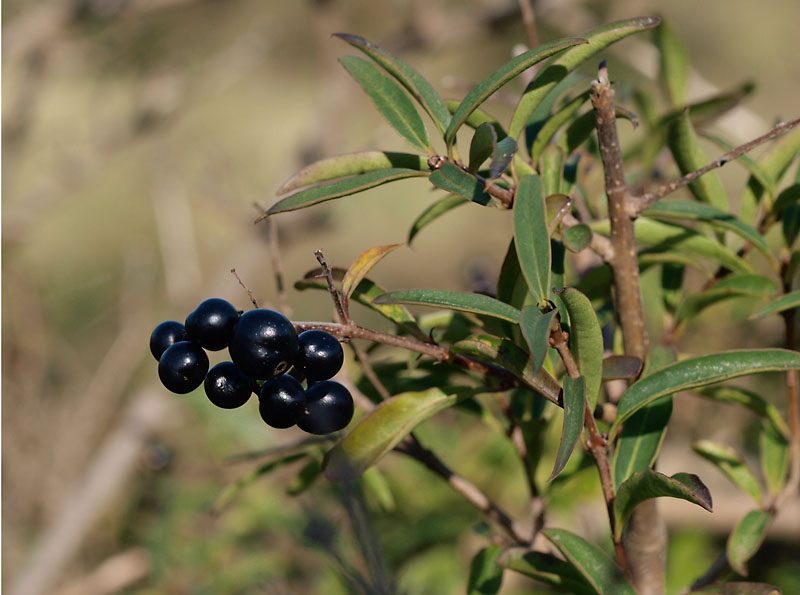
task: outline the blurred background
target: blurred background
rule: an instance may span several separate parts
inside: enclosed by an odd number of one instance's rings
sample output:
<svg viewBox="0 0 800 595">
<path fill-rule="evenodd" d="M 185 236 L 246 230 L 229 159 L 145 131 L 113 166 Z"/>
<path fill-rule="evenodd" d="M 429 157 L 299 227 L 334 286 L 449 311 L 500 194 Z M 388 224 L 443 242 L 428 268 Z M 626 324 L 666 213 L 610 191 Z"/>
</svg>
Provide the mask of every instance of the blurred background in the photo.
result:
<svg viewBox="0 0 800 595">
<path fill-rule="evenodd" d="M 319 481 L 297 499 L 286 494 L 297 468 L 289 466 L 249 487 L 220 516 L 208 513 L 221 490 L 254 467 L 228 461 L 229 456 L 291 442 L 300 434 L 271 430 L 260 421 L 254 402 L 234 411 L 217 410 L 199 393 L 178 397 L 161 389 L 146 341 L 160 320 L 181 319 L 202 300 L 216 295 L 247 309 L 248 297 L 229 271 L 233 267 L 263 305 L 278 305 L 268 227 L 252 220 L 275 200 L 274 190 L 297 169 L 320 157 L 367 149 L 408 150 L 336 61 L 339 55 L 356 53 L 330 33 L 347 32 L 363 36 L 412 63 L 445 97 L 456 98 L 509 57 L 526 36 L 517 0 L 288 0 L 5 0 L 2 5 L 3 60 L 2 297 L 2 583 L 9 593 L 350 593 L 355 589 L 347 577 L 365 566 L 353 519 L 368 520 L 387 580 L 409 593 L 463 593 L 471 557 L 486 543 L 480 516 L 433 476 L 400 457 L 388 457 L 381 466 L 389 501 L 363 500 L 358 511 L 347 510 L 348 489 Z M 645 14 L 665 16 L 686 43 L 694 66 L 693 99 L 752 80 L 758 87 L 739 112 L 717 126 L 734 143 L 759 135 L 777 119 L 797 117 L 800 77 L 796 48 L 800 2 L 612 0 L 543 0 L 535 3 L 541 41 L 578 34 L 603 22 Z M 277 218 L 282 267 L 294 320 L 331 320 L 331 305 L 325 293 L 295 291 L 291 284 L 316 264 L 313 251 L 320 247 L 331 264 L 345 266 L 371 245 L 405 242 L 408 227 L 433 196 L 426 181 L 408 181 Z M 493 283 L 509 239 L 507 213 L 467 207 L 454 213 L 387 258 L 371 275 L 384 286 L 470 289 L 481 278 Z M 470 430 L 456 412 L 433 430 L 419 429 L 429 446 L 516 514 L 525 511 L 524 492 L 510 447 L 484 429 Z M 675 545 L 670 561 L 671 589 L 681 588 L 716 557 L 728 530 L 744 511 L 735 500 L 728 511 L 711 486 L 720 507 L 713 522 L 686 515 L 689 505 L 668 517 Z M 779 523 L 753 564 L 755 578 L 799 588 L 800 524 Z M 617 79 L 653 78 L 656 66 L 645 36 L 620 42 L 608 53 Z M 570 488 L 552 505 L 586 533 L 602 531 L 593 475 L 582 489 Z M 519 84 L 511 84 L 488 107 L 502 120 L 511 113 Z M 504 593 L 534 592 L 526 580 L 507 577 Z M 743 430 L 736 411 L 723 410 L 729 437 Z M 733 328 L 709 339 L 708 350 L 723 345 L 741 332 Z M 725 183 L 741 183 L 744 173 L 726 168 Z M 689 471 L 707 468 L 694 456 Z M 360 311 L 366 324 L 381 324 Z M 595 503 L 575 508 L 580 497 Z"/>
</svg>

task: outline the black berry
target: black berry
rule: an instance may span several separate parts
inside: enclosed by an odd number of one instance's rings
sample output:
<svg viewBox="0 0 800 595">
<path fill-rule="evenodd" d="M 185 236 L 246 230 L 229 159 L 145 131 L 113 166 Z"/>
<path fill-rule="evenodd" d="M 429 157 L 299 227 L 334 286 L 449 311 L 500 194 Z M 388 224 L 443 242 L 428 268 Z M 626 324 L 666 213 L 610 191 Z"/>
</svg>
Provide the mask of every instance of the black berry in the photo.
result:
<svg viewBox="0 0 800 595">
<path fill-rule="evenodd" d="M 232 304 L 225 300 L 218 298 L 211 298 L 204 301 L 193 311 L 187 316 L 185 324 L 187 337 L 207 349 L 214 351 L 224 349 L 229 343 L 239 316 L 238 312 Z"/>
<path fill-rule="evenodd" d="M 229 346 L 229 352 L 232 360 L 244 372 L 251 377 L 262 380 L 270 379 L 287 371 L 296 361 L 298 354 L 298 339 L 293 325 L 287 318 L 278 312 L 267 309 L 253 309 L 241 315 L 235 327 Z"/>
<path fill-rule="evenodd" d="M 306 400 L 304 388 L 297 380 L 288 375 L 280 375 L 273 379 L 264 382 L 259 392 L 259 411 L 262 418 L 268 425 L 277 428 L 287 428 L 295 425 L 304 413 Z"/>
<path fill-rule="evenodd" d="M 188 341 L 181 341 L 175 343 L 166 349 L 159 360 L 158 369 L 159 378 L 164 386 L 172 392 L 180 394 L 188 393 L 199 387 L 203 382 L 208 371 L 209 365 L 208 357 L 202 347 L 196 343 Z"/>
<path fill-rule="evenodd" d="M 353 416 L 354 410 L 354 404 L 351 394 L 343 385 L 334 381 L 326 380 L 311 385 L 306 391 L 306 406 L 304 415 L 297 423 L 299 428 L 309 433 L 322 435 L 340 430 L 347 426 Z"/>
<path fill-rule="evenodd" d="M 150 349 L 153 356 L 158 361 L 165 350 L 173 344 L 177 342 L 186 340 L 186 330 L 184 325 L 177 321 L 164 321 L 157 325 L 153 331 L 150 338 Z"/>
<path fill-rule="evenodd" d="M 336 337 L 331 334 L 321 330 L 307 330 L 298 335 L 300 349 L 298 365 L 309 381 L 315 381 L 326 380 L 332 377 L 341 369 L 344 359 L 344 353 L 341 345 Z"/>
<path fill-rule="evenodd" d="M 254 390 L 258 388 L 254 380 L 245 374 L 232 362 L 223 362 L 216 365 L 209 370 L 205 378 L 204 385 L 205 392 L 210 401 L 218 407 L 226 409 L 238 408 L 248 401 Z"/>
</svg>

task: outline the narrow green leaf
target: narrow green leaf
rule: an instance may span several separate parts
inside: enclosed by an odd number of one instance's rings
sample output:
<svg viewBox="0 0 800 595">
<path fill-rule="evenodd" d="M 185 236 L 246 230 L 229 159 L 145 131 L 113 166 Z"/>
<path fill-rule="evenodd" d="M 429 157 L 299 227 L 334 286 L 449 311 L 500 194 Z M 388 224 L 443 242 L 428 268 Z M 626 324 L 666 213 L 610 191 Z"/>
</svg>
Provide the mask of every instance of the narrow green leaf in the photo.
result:
<svg viewBox="0 0 800 595">
<path fill-rule="evenodd" d="M 521 270 L 526 280 L 531 293 L 542 306 L 546 304 L 550 293 L 551 252 L 542 183 L 540 177 L 534 174 L 523 177 L 517 188 L 514 204 L 514 239 Z"/>
<path fill-rule="evenodd" d="M 356 259 L 350 266 L 344 276 L 341 289 L 342 297 L 345 303 L 349 300 L 356 288 L 366 276 L 369 271 L 388 254 L 392 252 L 404 244 L 391 244 L 393 245 L 376 246 L 368 249 L 361 254 Z"/>
<path fill-rule="evenodd" d="M 579 438 L 583 427 L 584 413 L 586 401 L 586 387 L 584 378 L 580 376 L 575 380 L 566 375 L 564 379 L 563 402 L 563 421 L 561 438 L 555 459 L 553 471 L 547 481 L 551 481 L 560 474 L 566 465 Z"/>
<path fill-rule="evenodd" d="M 747 154 L 743 154 L 736 158 L 735 162 L 741 165 L 760 183 L 765 186 L 771 183 L 768 174 L 764 172 L 755 160 Z M 703 131 L 698 133 L 704 138 L 710 141 L 719 147 L 725 152 L 729 152 L 735 149 L 736 145 L 729 142 L 716 135 Z"/>
<path fill-rule="evenodd" d="M 776 407 L 754 392 L 738 387 L 717 386 L 715 387 L 707 387 L 697 391 L 696 395 L 716 401 L 740 405 L 749 409 L 757 415 L 769 421 L 776 432 L 785 436 L 789 436 L 789 429 L 783 417 Z"/>
<path fill-rule="evenodd" d="M 659 81 L 665 90 L 670 103 L 674 107 L 686 105 L 687 97 L 689 66 L 689 58 L 685 47 L 672 27 L 663 21 L 654 31 L 655 43 L 660 55 Z"/>
<path fill-rule="evenodd" d="M 588 583 L 573 565 L 553 555 L 534 551 L 530 551 L 524 548 L 511 548 L 502 555 L 497 562 L 499 565 L 549 585 L 553 586 L 562 591 L 577 595 L 594 595 L 598 592 Z"/>
<path fill-rule="evenodd" d="M 568 38 L 541 45 L 518 56 L 503 65 L 475 86 L 466 96 L 453 114 L 452 119 L 444 135 L 444 140 L 448 146 L 453 144 L 457 132 L 473 111 L 479 107 L 491 95 L 519 74 L 542 60 L 570 47 L 586 43 L 586 40 L 578 38 Z M 519 132 L 510 136 L 518 138 Z"/>
<path fill-rule="evenodd" d="M 342 179 L 301 190 L 280 200 L 270 207 L 258 220 L 262 220 L 274 214 L 301 209 L 326 201 L 335 199 L 354 194 L 391 182 L 412 177 L 420 177 L 428 174 L 422 171 L 403 168 L 392 168 L 373 171 L 347 178 Z"/>
<path fill-rule="evenodd" d="M 640 373 L 642 369 L 642 360 L 635 356 L 623 355 L 611 355 L 603 358 L 602 365 L 602 377 L 603 381 L 611 380 L 636 378 Z"/>
<path fill-rule="evenodd" d="M 353 429 L 335 446 L 327 453 L 323 462 L 323 473 L 330 481 L 343 481 L 355 479 L 397 445 L 418 424 L 442 410 L 453 405 L 460 399 L 466 398 L 476 395 L 474 391 L 461 388 L 445 390 L 437 387 L 420 392 L 412 392 L 402 393 L 380 403 L 357 423 Z"/>
<path fill-rule="evenodd" d="M 317 161 L 305 167 L 291 177 L 280 186 L 276 192 L 278 196 L 309 185 L 332 180 L 361 174 L 374 171 L 396 168 L 410 169 L 424 172 L 429 170 L 426 158 L 417 154 L 383 151 L 367 151 L 336 156 Z"/>
<path fill-rule="evenodd" d="M 475 176 L 470 174 L 459 167 L 447 161 L 438 169 L 431 173 L 430 178 L 430 182 L 437 187 L 482 205 L 488 204 L 491 200 L 490 195 L 484 191 L 483 185 L 479 182 Z"/>
<path fill-rule="evenodd" d="M 591 242 L 592 236 L 592 230 L 587 224 L 578 224 L 563 230 L 562 237 L 564 244 L 571 252 L 579 252 L 588 247 Z"/>
<path fill-rule="evenodd" d="M 689 297 L 677 308 L 676 316 L 679 323 L 695 316 L 708 307 L 725 300 L 738 297 L 749 297 L 768 298 L 779 290 L 778 286 L 772 279 L 756 274 L 730 275 L 721 280 L 705 291 L 699 294 Z"/>
<path fill-rule="evenodd" d="M 429 289 L 412 289 L 408 290 L 399 290 L 386 293 L 378 297 L 373 301 L 377 304 L 416 304 L 440 308 L 444 308 L 475 313 L 505 320 L 510 322 L 517 323 L 520 312 L 516 308 L 490 297 L 481 294 L 456 292 L 447 290 Z"/>
<path fill-rule="evenodd" d="M 562 183 L 564 175 L 565 153 L 559 146 L 553 145 L 548 145 L 544 149 L 540 159 L 540 171 L 545 197 L 554 194 L 558 194 L 562 192 Z"/>
<path fill-rule="evenodd" d="M 456 194 L 451 194 L 427 207 L 417 218 L 412 225 L 406 242 L 410 245 L 416 235 L 431 223 L 448 212 L 459 206 L 466 204 L 470 201 Z"/>
<path fill-rule="evenodd" d="M 470 144 L 469 163 L 468 171 L 474 174 L 485 161 L 494 154 L 497 144 L 497 132 L 490 122 L 483 122 L 475 131 Z"/>
<path fill-rule="evenodd" d="M 335 35 L 365 53 L 397 80 L 428 113 L 442 134 L 446 130 L 451 118 L 450 113 L 443 101 L 427 80 L 408 64 L 359 36 L 341 33 Z"/>
<path fill-rule="evenodd" d="M 585 295 L 575 288 L 567 288 L 558 295 L 565 304 L 569 315 L 570 325 L 570 350 L 578 365 L 581 374 L 586 380 L 586 395 L 589 406 L 593 410 L 596 404 L 602 381 L 603 357 L 603 341 L 601 329 L 594 309 L 590 301 Z"/>
<path fill-rule="evenodd" d="M 763 156 L 758 160 L 758 164 L 762 171 L 769 177 L 771 184 L 766 187 L 753 175 L 749 178 L 741 199 L 740 217 L 745 223 L 755 224 L 755 220 L 758 210 L 758 204 L 765 195 L 770 199 L 775 193 L 777 183 L 794 160 L 800 153 L 800 129 L 795 129 L 774 142 Z M 772 204 L 767 204 L 767 211 L 771 208 Z"/>
<path fill-rule="evenodd" d="M 788 474 L 790 459 L 789 442 L 784 435 L 776 431 L 773 427 L 765 422 L 759 437 L 761 455 L 760 459 L 761 469 L 769 494 L 774 497 L 784 487 Z"/>
<path fill-rule="evenodd" d="M 665 396 L 644 407 L 635 413 L 625 424 L 619 436 L 611 463 L 611 470 L 614 481 L 615 491 L 627 479 L 637 472 L 648 470 L 654 465 L 664 439 L 673 408 L 673 401 L 671 396 Z"/>
<path fill-rule="evenodd" d="M 300 495 L 309 489 L 320 475 L 322 471 L 321 466 L 321 462 L 316 458 L 310 458 L 304 466 L 300 470 L 297 475 L 293 478 L 286 490 L 287 495 L 292 496 Z"/>
<path fill-rule="evenodd" d="M 756 319 L 773 314 L 776 314 L 794 308 L 800 308 L 800 289 L 781 296 L 773 300 L 751 316 L 750 319 Z"/>
<path fill-rule="evenodd" d="M 536 373 L 542 366 L 546 357 L 549 346 L 549 338 L 554 316 L 557 312 L 557 309 L 552 309 L 547 312 L 543 312 L 536 306 L 531 305 L 523 307 L 519 320 L 519 324 L 523 335 L 530 351 L 533 370 Z"/>
<path fill-rule="evenodd" d="M 295 452 L 270 461 L 261 465 L 257 468 L 243 476 L 233 483 L 224 488 L 215 501 L 211 509 L 212 514 L 220 514 L 239 494 L 244 489 L 262 477 L 279 468 L 285 466 L 308 456 L 308 452 Z"/>
<path fill-rule="evenodd" d="M 692 447 L 695 452 L 718 467 L 729 479 L 743 491 L 754 499 L 757 504 L 761 504 L 762 496 L 761 487 L 739 454 L 733 448 L 708 440 L 701 440 L 694 443 Z"/>
<path fill-rule="evenodd" d="M 774 371 L 783 371 L 800 368 L 800 353 L 783 349 L 757 349 L 755 350 L 736 350 L 690 358 L 665 367 L 631 385 L 621 398 L 618 409 L 617 416 L 610 433 L 615 437 L 624 422 L 637 411 L 660 397 L 684 390 L 702 387 L 745 375 Z"/>
<path fill-rule="evenodd" d="M 565 530 L 557 529 L 545 529 L 540 533 L 546 538 L 558 549 L 565 558 L 581 575 L 592 587 L 596 593 L 603 595 L 634 595 L 635 591 L 625 578 L 618 566 L 600 549 L 577 535 Z"/>
<path fill-rule="evenodd" d="M 500 177 L 508 168 L 516 154 L 517 148 L 516 140 L 510 137 L 506 137 L 499 141 L 495 146 L 489 171 L 489 178 L 494 179 Z"/>
<path fill-rule="evenodd" d="M 467 588 L 467 595 L 493 595 L 499 592 L 502 583 L 503 573 L 503 567 L 498 565 L 497 561 L 503 552 L 503 548 L 498 545 L 491 545 L 480 550 L 473 558 L 470 567 L 470 571 Z"/>
<path fill-rule="evenodd" d="M 560 128 L 573 119 L 578 110 L 586 103 L 589 97 L 589 90 L 587 90 L 565 104 L 544 123 L 536 135 L 531 148 L 531 162 L 537 163 L 545 147 L 554 137 Z"/>
<path fill-rule="evenodd" d="M 372 63 L 366 60 L 352 56 L 344 56 L 339 60 L 347 70 L 370 97 L 378 109 L 396 131 L 410 143 L 430 155 L 433 153 L 424 123 L 406 93 L 390 78 L 385 75 Z"/>
<path fill-rule="evenodd" d="M 589 42 L 571 48 L 552 61 L 536 75 L 526 89 L 514 112 L 509 129 L 509 136 L 518 139 L 535 110 L 559 82 L 582 63 L 615 42 L 634 33 L 657 26 L 661 20 L 655 17 L 638 17 L 631 19 L 615 22 L 589 32 L 582 36 Z"/>
<path fill-rule="evenodd" d="M 484 123 L 489 123 L 495 129 L 498 139 L 506 138 L 507 134 L 502 125 L 492 116 L 480 109 L 477 109 L 472 112 L 464 123 L 467 126 L 475 130 Z M 461 102 L 456 100 L 446 100 L 446 106 L 451 114 L 457 110 Z"/>
<path fill-rule="evenodd" d="M 396 508 L 396 503 L 386 476 L 376 467 L 371 467 L 364 472 L 361 476 L 361 483 L 368 498 L 383 512 L 393 512 Z"/>
<path fill-rule="evenodd" d="M 735 582 L 718 583 L 705 586 L 700 589 L 691 591 L 688 595 L 781 595 L 781 591 L 776 587 L 764 583 L 742 582 L 733 581 Z"/>
<path fill-rule="evenodd" d="M 800 202 L 800 183 L 796 183 L 782 190 L 776 199 L 772 207 L 771 214 L 778 216 L 787 208 L 792 205 Z"/>
<path fill-rule="evenodd" d="M 557 145 L 563 150 L 565 155 L 570 155 L 590 137 L 596 128 L 596 119 L 593 111 L 590 110 L 577 117 L 569 124 L 564 132 L 558 140 Z"/>
<path fill-rule="evenodd" d="M 729 564 L 734 571 L 743 576 L 748 574 L 746 563 L 757 551 L 764 539 L 771 517 L 768 513 L 761 510 L 751 510 L 741 519 L 729 537 L 726 548 Z"/>
<path fill-rule="evenodd" d="M 646 500 L 659 497 L 669 497 L 683 499 L 698 505 L 710 512 L 712 508 L 712 502 L 710 492 L 697 475 L 681 473 L 669 476 L 647 469 L 633 474 L 620 485 L 616 493 L 613 506 L 616 520 L 615 536 L 618 540 L 621 536 L 624 527 L 637 505 Z"/>
</svg>

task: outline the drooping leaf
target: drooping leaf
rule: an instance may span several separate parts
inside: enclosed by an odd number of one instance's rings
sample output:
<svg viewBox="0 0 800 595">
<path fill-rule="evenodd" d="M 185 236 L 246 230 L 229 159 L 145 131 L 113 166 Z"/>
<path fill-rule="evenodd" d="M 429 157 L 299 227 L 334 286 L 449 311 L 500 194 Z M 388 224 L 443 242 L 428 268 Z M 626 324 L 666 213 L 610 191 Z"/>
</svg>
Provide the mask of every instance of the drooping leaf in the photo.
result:
<svg viewBox="0 0 800 595">
<path fill-rule="evenodd" d="M 563 421 L 561 438 L 555 460 L 553 470 L 548 481 L 552 481 L 565 467 L 580 436 L 583 427 L 584 413 L 586 401 L 586 386 L 583 376 L 574 379 L 566 375 L 564 379 L 563 402 Z"/>
<path fill-rule="evenodd" d="M 710 493 L 699 477 L 693 474 L 678 473 L 670 477 L 652 470 L 648 469 L 633 474 L 619 486 L 614 500 L 615 526 L 615 536 L 619 539 L 622 534 L 624 527 L 637 505 L 646 500 L 659 497 L 669 497 L 686 500 L 698 505 L 710 512 L 712 508 L 712 501 Z"/>
<path fill-rule="evenodd" d="M 698 454 L 715 465 L 736 485 L 743 491 L 754 499 L 757 504 L 761 503 L 762 495 L 760 485 L 738 453 L 733 449 L 724 445 L 708 440 L 700 440 L 692 445 L 693 450 Z"/>
<path fill-rule="evenodd" d="M 335 35 L 365 53 L 397 80 L 425 110 L 430 116 L 442 134 L 446 130 L 451 118 L 450 113 L 445 104 L 427 80 L 408 64 L 359 36 L 341 33 Z"/>
<path fill-rule="evenodd" d="M 420 231 L 437 219 L 457 207 L 471 202 L 461 196 L 455 194 L 451 194 L 444 198 L 439 200 L 428 207 L 419 215 L 412 225 L 406 242 L 410 245 L 412 241 Z"/>
<path fill-rule="evenodd" d="M 369 96 L 375 104 L 378 109 L 396 131 L 411 144 L 424 151 L 429 155 L 433 155 L 425 125 L 413 104 L 402 88 L 372 63 L 364 59 L 351 56 L 345 56 L 339 59 L 343 65 Z"/>
<path fill-rule="evenodd" d="M 757 349 L 753 350 L 736 350 L 706 355 L 687 359 L 665 367 L 631 385 L 623 395 L 619 403 L 616 419 L 609 434 L 616 436 L 622 424 L 637 411 L 660 397 L 684 390 L 702 387 L 745 375 L 774 371 L 783 371 L 800 368 L 800 353 L 783 349 Z"/>
<path fill-rule="evenodd" d="M 673 401 L 671 396 L 665 396 L 639 410 L 625 423 L 617 441 L 617 445 L 611 463 L 611 470 L 616 491 L 624 481 L 637 472 L 648 470 L 655 462 L 664 439 L 673 408 Z"/>
<path fill-rule="evenodd" d="M 341 291 L 343 301 L 346 303 L 355 290 L 373 267 L 388 254 L 402 246 L 404 244 L 391 244 L 393 245 L 376 246 L 368 249 L 358 256 L 348 269 L 343 278 Z"/>
<path fill-rule="evenodd" d="M 438 169 L 431 174 L 429 179 L 432 184 L 437 187 L 482 205 L 488 204 L 491 200 L 490 194 L 486 193 L 483 186 L 476 177 L 450 162 L 446 162 Z"/>
<path fill-rule="evenodd" d="M 696 391 L 697 395 L 716 401 L 740 405 L 749 409 L 757 415 L 769 421 L 776 432 L 786 437 L 789 433 L 789 429 L 783 417 L 776 407 L 754 392 L 739 387 L 713 386 Z"/>
<path fill-rule="evenodd" d="M 615 42 L 634 33 L 657 26 L 661 20 L 655 17 L 638 17 L 612 23 L 582 35 L 589 42 L 571 48 L 552 61 L 536 75 L 526 89 L 514 112 L 508 132 L 511 137 L 518 139 L 533 113 L 539 105 L 563 78 L 585 61 Z"/>
<path fill-rule="evenodd" d="M 754 274 L 742 274 L 738 275 L 731 275 L 722 279 L 710 288 L 685 300 L 677 309 L 676 317 L 679 322 L 692 318 L 711 305 L 736 297 L 750 297 L 767 298 L 776 293 L 779 289 L 776 283 L 770 278 Z"/>
<path fill-rule="evenodd" d="M 530 551 L 524 548 L 513 548 L 506 551 L 499 559 L 497 563 L 504 567 L 549 585 L 553 586 L 562 591 L 577 595 L 594 595 L 598 592 L 585 580 L 580 572 L 571 564 L 553 555 L 534 551 Z"/>
<path fill-rule="evenodd" d="M 761 457 L 760 457 L 761 469 L 769 495 L 774 497 L 784 487 L 788 475 L 790 460 L 790 454 L 789 443 L 784 434 L 777 432 L 774 427 L 765 422 L 759 437 Z"/>
<path fill-rule="evenodd" d="M 542 306 L 546 304 L 550 293 L 551 251 L 546 216 L 544 197 L 541 179 L 536 174 L 523 177 L 517 188 L 514 204 L 514 235 L 515 245 L 521 270 L 526 280 L 531 293 Z"/>
<path fill-rule="evenodd" d="M 579 252 L 588 247 L 591 242 L 592 236 L 591 228 L 585 224 L 577 224 L 563 230 L 562 237 L 564 244 L 571 252 Z"/>
<path fill-rule="evenodd" d="M 503 573 L 503 567 L 498 565 L 497 561 L 503 552 L 503 548 L 498 545 L 491 545 L 480 550 L 473 558 L 470 567 L 470 572 L 468 580 L 467 591 L 467 595 L 493 595 L 499 592 L 502 583 Z"/>
<path fill-rule="evenodd" d="M 602 381 L 635 378 L 640 374 L 642 367 L 642 360 L 637 357 L 628 355 L 618 355 L 614 354 L 603 358 L 602 365 Z"/>
<path fill-rule="evenodd" d="M 602 550 L 575 534 L 561 529 L 545 529 L 541 533 L 546 538 L 558 549 L 565 558 L 593 588 L 595 592 L 604 595 L 634 595 L 635 591 L 626 579 L 620 569 Z"/>
<path fill-rule="evenodd" d="M 211 509 L 212 514 L 219 514 L 238 496 L 241 491 L 262 477 L 279 468 L 285 466 L 308 456 L 308 452 L 292 452 L 292 453 L 279 457 L 261 465 L 254 470 L 243 476 L 233 483 L 228 485 L 219 495 L 216 499 Z"/>
<path fill-rule="evenodd" d="M 589 91 L 587 90 L 568 102 L 563 106 L 544 123 L 538 132 L 531 148 L 531 162 L 538 163 L 541 154 L 545 147 L 553 138 L 559 129 L 572 119 L 579 109 L 585 104 L 589 97 Z"/>
<path fill-rule="evenodd" d="M 462 101 L 454 113 L 444 136 L 444 140 L 449 147 L 453 144 L 457 132 L 473 111 L 479 107 L 491 95 L 519 74 L 542 60 L 573 46 L 586 43 L 585 39 L 577 38 L 568 38 L 544 44 L 523 53 L 504 64 L 474 87 Z M 510 135 L 514 138 L 518 138 L 518 133 Z"/>
<path fill-rule="evenodd" d="M 402 393 L 380 403 L 357 423 L 353 429 L 335 446 L 327 453 L 323 462 L 323 473 L 330 481 L 344 481 L 354 479 L 360 475 L 396 446 L 416 425 L 440 411 L 455 404 L 458 400 L 474 396 L 475 391 L 462 388 L 444 389 L 437 387 L 423 391 Z"/>
<path fill-rule="evenodd" d="M 494 179 L 500 177 L 508 168 L 515 156 L 517 148 L 516 140 L 510 137 L 506 137 L 501 140 L 495 145 L 489 171 L 489 178 Z"/>
<path fill-rule="evenodd" d="M 280 200 L 270 207 L 258 220 L 262 220 L 269 216 L 279 213 L 301 209 L 326 201 L 335 199 L 354 194 L 391 182 L 407 178 L 424 176 L 428 174 L 422 171 L 403 168 L 392 168 L 373 171 L 308 188 L 294 193 Z"/>
<path fill-rule="evenodd" d="M 581 375 L 586 379 L 586 397 L 591 409 L 595 407 L 602 381 L 603 359 L 603 341 L 601 329 L 594 309 L 590 301 L 585 295 L 575 288 L 566 288 L 559 296 L 567 308 L 570 322 L 570 350 L 578 365 Z"/>
<path fill-rule="evenodd" d="M 542 366 L 546 357 L 549 346 L 549 338 L 554 316 L 557 312 L 557 309 L 552 309 L 545 313 L 536 306 L 530 305 L 522 308 L 519 322 L 520 328 L 530 351 L 533 370 L 536 373 Z"/>
<path fill-rule="evenodd" d="M 691 591 L 688 595 L 781 595 L 781 591 L 776 587 L 764 583 L 742 582 L 732 581 L 734 582 L 718 583 L 705 586 L 698 590 Z"/>
<path fill-rule="evenodd" d="M 483 122 L 475 131 L 470 144 L 469 161 L 468 171 L 474 174 L 486 159 L 492 156 L 496 149 L 497 143 L 497 132 L 490 122 Z"/>
<path fill-rule="evenodd" d="M 346 177 L 363 174 L 368 172 L 398 168 L 409 169 L 425 172 L 429 170 L 426 158 L 417 154 L 383 151 L 366 151 L 335 156 L 317 161 L 305 167 L 291 177 L 280 186 L 275 194 L 279 196 L 309 185 Z"/>
<path fill-rule="evenodd" d="M 408 290 L 399 290 L 386 293 L 376 298 L 374 302 L 378 304 L 415 304 L 441 308 L 445 308 L 475 313 L 517 323 L 519 316 L 519 310 L 498 300 L 481 294 L 457 292 L 453 291 L 433 289 L 412 289 Z"/>
<path fill-rule="evenodd" d="M 764 539 L 771 517 L 767 512 L 756 509 L 748 512 L 738 523 L 731 534 L 727 542 L 726 551 L 731 568 L 739 574 L 744 576 L 748 575 L 746 563 L 757 551 Z"/>
<path fill-rule="evenodd" d="M 772 314 L 776 314 L 794 308 L 800 308 L 800 290 L 797 290 L 783 295 L 775 299 L 750 316 L 750 320 L 761 318 Z"/>
<path fill-rule="evenodd" d="M 654 39 L 660 58 L 659 81 L 665 90 L 671 105 L 676 107 L 685 105 L 687 100 L 689 61 L 687 50 L 670 24 L 663 22 L 654 30 Z"/>
</svg>

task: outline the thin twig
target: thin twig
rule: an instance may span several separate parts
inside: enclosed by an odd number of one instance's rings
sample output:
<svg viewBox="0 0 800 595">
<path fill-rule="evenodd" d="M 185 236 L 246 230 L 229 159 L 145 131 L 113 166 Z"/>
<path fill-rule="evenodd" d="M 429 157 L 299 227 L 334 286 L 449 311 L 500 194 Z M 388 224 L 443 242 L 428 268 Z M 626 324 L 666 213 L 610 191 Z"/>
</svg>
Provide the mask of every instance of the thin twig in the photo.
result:
<svg viewBox="0 0 800 595">
<path fill-rule="evenodd" d="M 391 394 L 375 372 L 371 364 L 365 351 L 355 343 L 351 342 L 350 346 L 353 350 L 364 373 L 364 374 L 383 400 L 391 399 Z"/>
<path fill-rule="evenodd" d="M 253 293 L 249 288 L 242 280 L 234 267 L 230 271 L 236 279 L 240 285 L 246 292 L 249 299 L 255 308 L 259 308 L 258 303 Z"/>
<path fill-rule="evenodd" d="M 335 286 L 333 276 L 330 268 L 321 250 L 315 250 L 314 254 L 322 269 L 324 277 L 328 286 L 329 291 L 335 306 L 338 318 L 341 323 L 346 324 L 349 322 L 349 314 L 344 309 L 339 292 Z"/>
<path fill-rule="evenodd" d="M 474 174 L 477 180 L 482 184 L 485 191 L 491 196 L 498 199 L 505 208 L 512 208 L 514 197 L 514 191 L 512 190 L 506 189 L 499 186 L 477 174 Z"/>
<path fill-rule="evenodd" d="M 531 0 L 519 0 L 520 9 L 525 27 L 529 46 L 531 49 L 535 48 L 539 45 L 538 32 L 537 34 L 535 12 L 533 8 Z"/>
<path fill-rule="evenodd" d="M 286 291 L 283 279 L 279 241 L 279 232 L 276 218 L 268 218 L 267 223 L 269 230 L 269 247 L 271 258 L 271 262 L 273 273 L 275 280 L 280 312 L 288 318 L 291 318 L 292 311 Z"/>
</svg>

